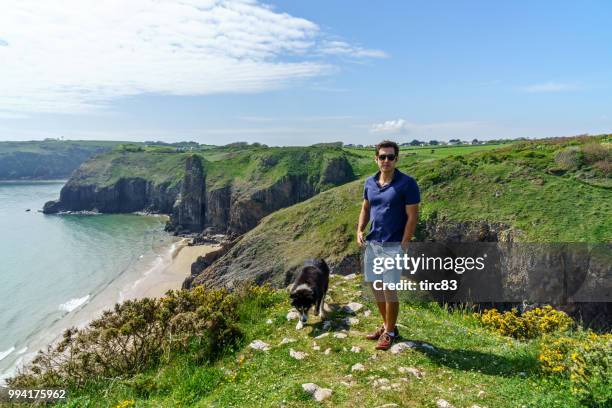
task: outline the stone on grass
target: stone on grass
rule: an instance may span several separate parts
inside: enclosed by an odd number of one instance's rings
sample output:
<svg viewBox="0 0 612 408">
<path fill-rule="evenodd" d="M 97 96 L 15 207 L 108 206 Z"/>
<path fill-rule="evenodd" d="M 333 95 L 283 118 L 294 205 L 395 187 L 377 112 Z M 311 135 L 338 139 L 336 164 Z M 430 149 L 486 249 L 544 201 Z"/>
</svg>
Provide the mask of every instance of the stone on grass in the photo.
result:
<svg viewBox="0 0 612 408">
<path fill-rule="evenodd" d="M 321 339 L 328 336 L 330 334 L 327 332 L 325 333 L 324 333 L 315 337 L 315 339 Z"/>
<path fill-rule="evenodd" d="M 281 341 L 280 344 L 285 344 L 297 341 L 296 339 L 284 337 Z"/>
<path fill-rule="evenodd" d="M 346 317 L 343 319 L 343 323 L 350 326 L 359 324 L 359 319 L 358 319 L 354 317 Z"/>
<path fill-rule="evenodd" d="M 301 318 L 300 317 L 300 315 L 298 311 L 294 310 L 291 310 L 287 313 L 286 318 L 289 321 L 293 320 Z"/>
<path fill-rule="evenodd" d="M 353 372 L 356 371 L 365 371 L 365 367 L 364 365 L 360 363 L 356 363 L 351 367 L 351 371 Z"/>
<path fill-rule="evenodd" d="M 355 313 L 362 309 L 364 305 L 356 302 L 351 302 L 349 303 L 343 307 L 343 311 L 347 313 Z"/>
<path fill-rule="evenodd" d="M 363 312 L 363 316 L 365 317 L 369 317 L 371 314 L 371 310 L 366 310 Z"/>
<path fill-rule="evenodd" d="M 254 340 L 248 345 L 253 349 L 263 351 L 268 351 L 270 348 L 268 344 L 260 340 Z"/>
<path fill-rule="evenodd" d="M 322 388 L 317 385 L 313 383 L 307 383 L 302 385 L 303 390 L 309 394 L 318 402 L 320 402 L 328 398 L 332 395 L 332 390 L 327 388 Z"/>
<path fill-rule="evenodd" d="M 343 339 L 347 337 L 347 334 L 346 333 L 338 332 L 339 333 L 334 333 L 333 337 L 335 337 L 333 338 Z"/>
<path fill-rule="evenodd" d="M 455 408 L 454 406 L 447 401 L 443 399 L 438 399 L 436 402 L 436 406 L 439 408 Z"/>
<path fill-rule="evenodd" d="M 320 350 L 320 346 L 315 342 L 314 341 L 312 346 L 313 350 L 318 351 Z"/>
<path fill-rule="evenodd" d="M 373 381 L 373 386 L 375 387 L 384 386 L 388 386 L 389 382 L 390 381 L 386 378 L 378 378 Z"/>
<path fill-rule="evenodd" d="M 298 351 L 296 351 L 291 348 L 289 352 L 290 356 L 294 358 L 294 359 L 301 360 L 305 358 L 308 354 L 304 352 Z"/>
<path fill-rule="evenodd" d="M 357 275 L 355 273 L 351 273 L 351 274 L 345 276 L 344 279 L 347 280 L 351 280 L 355 278 L 356 278 Z"/>
<path fill-rule="evenodd" d="M 352 346 L 351 350 L 350 351 L 354 353 L 358 353 L 361 352 L 361 348 L 357 346 Z"/>
<path fill-rule="evenodd" d="M 400 342 L 393 345 L 390 350 L 392 354 L 398 354 L 407 349 L 415 348 L 416 346 L 417 345 L 413 342 L 409 341 L 403 341 L 405 342 Z"/>
<path fill-rule="evenodd" d="M 391 408 L 398 407 L 398 405 L 394 403 L 389 403 L 375 407 L 376 408 Z"/>
<path fill-rule="evenodd" d="M 424 375 L 424 373 L 420 370 L 416 368 L 412 367 L 399 367 L 398 370 L 401 373 L 409 373 L 416 377 L 416 378 L 421 379 Z"/>
<path fill-rule="evenodd" d="M 266 322 L 266 324 L 272 324 L 273 323 L 272 319 L 267 319 Z"/>
<path fill-rule="evenodd" d="M 479 391 L 477 395 L 479 398 L 483 398 L 485 394 L 485 391 L 481 390 L 482 391 Z"/>
<path fill-rule="evenodd" d="M 331 348 L 327 348 L 324 352 L 325 355 L 329 355 L 331 352 Z"/>
</svg>

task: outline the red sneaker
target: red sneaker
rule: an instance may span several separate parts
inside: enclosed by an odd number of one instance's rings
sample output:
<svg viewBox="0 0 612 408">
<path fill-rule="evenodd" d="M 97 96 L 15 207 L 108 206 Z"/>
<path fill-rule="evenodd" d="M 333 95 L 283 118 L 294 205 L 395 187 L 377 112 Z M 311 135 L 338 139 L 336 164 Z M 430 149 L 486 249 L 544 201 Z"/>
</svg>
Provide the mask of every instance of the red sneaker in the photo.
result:
<svg viewBox="0 0 612 408">
<path fill-rule="evenodd" d="M 383 333 L 385 332 L 385 328 L 383 324 L 381 327 L 380 327 L 375 331 L 365 336 L 367 340 L 378 340 Z"/>
<path fill-rule="evenodd" d="M 377 344 L 376 343 L 375 349 L 380 350 L 388 350 L 392 345 L 394 341 L 397 336 L 397 331 L 394 336 L 392 336 L 387 332 L 385 331 L 380 337 Z"/>
</svg>

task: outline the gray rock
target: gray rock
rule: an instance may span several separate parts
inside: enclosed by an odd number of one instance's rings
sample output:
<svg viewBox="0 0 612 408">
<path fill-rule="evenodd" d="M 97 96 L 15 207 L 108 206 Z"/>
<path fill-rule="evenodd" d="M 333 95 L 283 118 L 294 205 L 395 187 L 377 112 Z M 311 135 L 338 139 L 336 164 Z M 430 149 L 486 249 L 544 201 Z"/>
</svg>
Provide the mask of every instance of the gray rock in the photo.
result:
<svg viewBox="0 0 612 408">
<path fill-rule="evenodd" d="M 318 402 L 320 402 L 328 398 L 332 395 L 333 390 L 326 388 L 322 388 L 317 385 L 313 383 L 307 383 L 302 385 L 303 390 L 309 394 Z"/>
<path fill-rule="evenodd" d="M 343 307 L 343 311 L 347 313 L 355 313 L 362 309 L 363 308 L 363 304 L 355 302 L 351 302 L 349 303 Z"/>
<path fill-rule="evenodd" d="M 269 344 L 266 343 L 260 340 L 253 340 L 249 345 L 250 348 L 257 350 L 264 351 L 268 351 L 270 348 Z"/>
<path fill-rule="evenodd" d="M 403 351 L 408 349 L 412 349 L 416 347 L 416 343 L 409 341 L 403 341 L 405 342 L 400 342 L 393 345 L 390 350 L 392 354 L 397 354 L 403 352 Z"/>
<path fill-rule="evenodd" d="M 296 351 L 292 349 L 290 349 L 289 353 L 291 357 L 295 358 L 293 359 L 301 360 L 308 356 L 308 354 L 304 352 L 298 351 Z"/>
<path fill-rule="evenodd" d="M 436 404 L 437 408 L 455 408 L 454 406 L 447 401 L 443 399 L 438 399 L 436 402 Z"/>
</svg>

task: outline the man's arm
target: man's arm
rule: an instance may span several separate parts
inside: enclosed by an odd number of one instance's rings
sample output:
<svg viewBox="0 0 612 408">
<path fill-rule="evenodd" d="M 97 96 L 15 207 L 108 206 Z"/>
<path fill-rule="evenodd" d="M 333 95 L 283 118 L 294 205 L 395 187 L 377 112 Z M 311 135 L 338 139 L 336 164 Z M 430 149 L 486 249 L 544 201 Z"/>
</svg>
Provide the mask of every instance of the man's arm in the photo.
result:
<svg viewBox="0 0 612 408">
<path fill-rule="evenodd" d="M 357 231 L 357 241 L 360 247 L 361 246 L 365 245 L 365 239 L 363 234 L 369 222 L 369 216 L 370 208 L 369 201 L 364 199 L 362 205 L 360 214 L 359 219 Z"/>
<path fill-rule="evenodd" d="M 408 217 L 408 221 L 405 227 L 402 240 L 401 245 L 405 252 L 407 251 L 408 245 L 413 236 L 418 221 L 419 209 L 419 204 L 413 204 L 405 206 L 406 213 Z"/>
</svg>

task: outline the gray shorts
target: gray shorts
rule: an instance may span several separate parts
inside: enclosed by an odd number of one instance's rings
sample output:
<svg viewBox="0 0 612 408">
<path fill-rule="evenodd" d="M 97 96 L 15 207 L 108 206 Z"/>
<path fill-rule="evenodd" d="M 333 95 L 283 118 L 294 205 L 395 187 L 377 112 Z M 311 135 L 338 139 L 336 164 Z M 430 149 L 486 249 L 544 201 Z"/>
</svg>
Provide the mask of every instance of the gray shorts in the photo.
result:
<svg viewBox="0 0 612 408">
<path fill-rule="evenodd" d="M 397 267 L 394 261 L 394 267 L 390 269 L 383 268 L 384 263 L 384 259 L 391 258 L 395 260 L 396 255 L 403 256 L 405 252 L 399 243 L 379 243 L 367 240 L 365 249 L 363 269 L 365 282 L 373 282 L 381 279 L 385 283 L 399 283 L 401 278 L 402 269 Z"/>
</svg>

